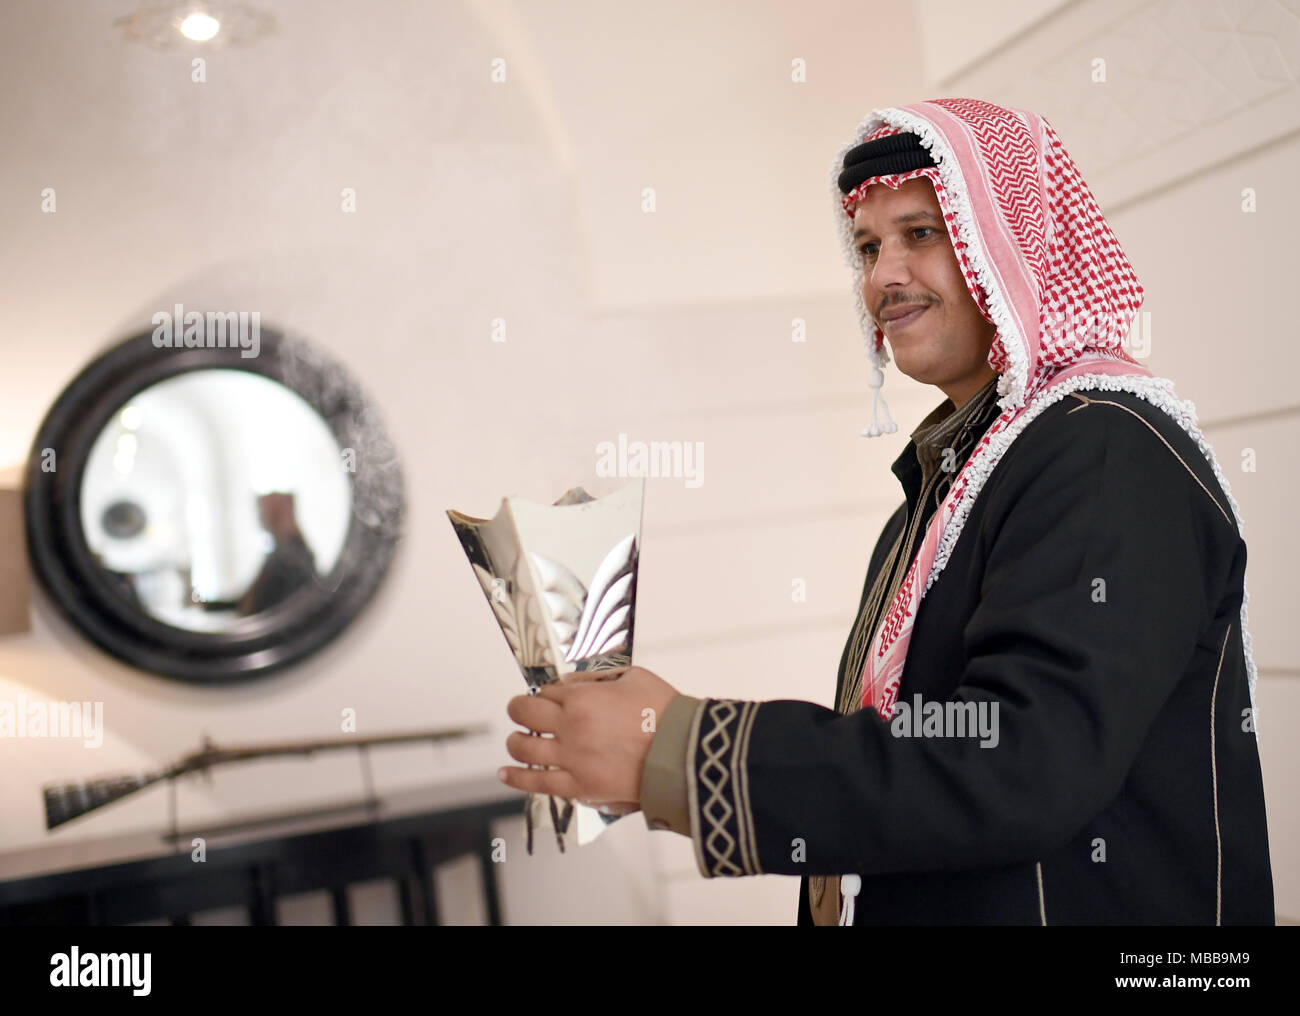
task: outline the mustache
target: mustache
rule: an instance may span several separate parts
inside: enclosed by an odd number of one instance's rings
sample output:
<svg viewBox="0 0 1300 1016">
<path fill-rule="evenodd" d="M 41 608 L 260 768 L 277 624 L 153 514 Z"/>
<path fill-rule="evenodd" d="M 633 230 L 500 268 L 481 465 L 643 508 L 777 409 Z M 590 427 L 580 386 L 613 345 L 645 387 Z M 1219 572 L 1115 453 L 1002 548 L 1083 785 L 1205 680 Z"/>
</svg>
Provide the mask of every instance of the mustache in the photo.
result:
<svg viewBox="0 0 1300 1016">
<path fill-rule="evenodd" d="M 926 299 L 916 299 L 900 298 L 886 301 L 882 301 L 877 310 L 876 315 L 877 320 L 880 320 L 885 310 L 891 309 L 898 306 L 926 306 L 934 301 Z"/>
</svg>

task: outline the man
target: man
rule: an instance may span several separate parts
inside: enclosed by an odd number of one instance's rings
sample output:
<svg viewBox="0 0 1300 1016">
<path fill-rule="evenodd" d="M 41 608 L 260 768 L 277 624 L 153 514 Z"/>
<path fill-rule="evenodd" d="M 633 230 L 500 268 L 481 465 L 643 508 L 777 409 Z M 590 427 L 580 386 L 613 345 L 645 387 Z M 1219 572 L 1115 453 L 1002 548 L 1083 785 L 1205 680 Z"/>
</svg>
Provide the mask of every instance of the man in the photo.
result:
<svg viewBox="0 0 1300 1016">
<path fill-rule="evenodd" d="M 900 370 L 946 394 L 892 466 L 907 495 L 873 550 L 855 624 L 841 660 L 835 711 L 808 702 L 694 699 L 635 666 L 613 681 L 556 686 L 510 701 L 509 716 L 548 739 L 513 733 L 506 744 L 514 759 L 555 768 L 502 770 L 510 786 L 643 810 L 648 825 L 691 836 L 702 875 L 800 874 L 799 924 L 1274 923 L 1272 886 L 1253 700 L 1255 674 L 1245 622 L 1245 549 L 1232 497 L 1190 406 L 1122 347 L 1143 295 L 1135 273 L 1055 132 L 1043 117 L 974 100 L 946 99 L 872 112 L 836 160 L 834 178 L 842 241 L 856 274 L 876 407 L 867 436 L 895 430 L 879 397 L 886 336 Z M 656 733 L 640 733 L 641 709 L 658 716 Z"/>
</svg>

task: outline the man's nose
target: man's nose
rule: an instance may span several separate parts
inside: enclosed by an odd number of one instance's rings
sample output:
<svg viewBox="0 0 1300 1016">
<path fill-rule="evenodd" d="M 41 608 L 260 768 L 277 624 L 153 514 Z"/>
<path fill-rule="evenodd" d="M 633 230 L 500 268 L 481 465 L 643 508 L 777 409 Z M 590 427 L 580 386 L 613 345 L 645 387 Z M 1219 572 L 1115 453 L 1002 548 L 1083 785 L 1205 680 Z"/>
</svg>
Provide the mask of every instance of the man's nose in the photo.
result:
<svg viewBox="0 0 1300 1016">
<path fill-rule="evenodd" d="M 905 285 L 911 281 L 910 269 L 908 265 L 907 251 L 903 245 L 884 242 L 881 246 L 874 263 L 871 267 L 867 277 L 874 288 L 882 291 L 890 285 Z"/>
</svg>

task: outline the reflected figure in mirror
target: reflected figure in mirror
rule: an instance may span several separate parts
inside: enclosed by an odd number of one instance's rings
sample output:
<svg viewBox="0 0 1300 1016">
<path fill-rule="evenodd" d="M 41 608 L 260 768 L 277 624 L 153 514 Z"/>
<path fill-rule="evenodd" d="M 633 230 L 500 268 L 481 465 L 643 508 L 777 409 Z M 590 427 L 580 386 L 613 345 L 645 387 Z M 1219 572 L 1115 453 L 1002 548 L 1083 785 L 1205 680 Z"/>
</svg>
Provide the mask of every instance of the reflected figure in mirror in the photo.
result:
<svg viewBox="0 0 1300 1016">
<path fill-rule="evenodd" d="M 258 497 L 260 523 L 273 538 L 274 544 L 255 580 L 236 604 L 236 611 L 242 615 L 256 614 L 288 598 L 301 588 L 318 580 L 314 554 L 298 527 L 293 493 L 273 492 Z"/>
</svg>

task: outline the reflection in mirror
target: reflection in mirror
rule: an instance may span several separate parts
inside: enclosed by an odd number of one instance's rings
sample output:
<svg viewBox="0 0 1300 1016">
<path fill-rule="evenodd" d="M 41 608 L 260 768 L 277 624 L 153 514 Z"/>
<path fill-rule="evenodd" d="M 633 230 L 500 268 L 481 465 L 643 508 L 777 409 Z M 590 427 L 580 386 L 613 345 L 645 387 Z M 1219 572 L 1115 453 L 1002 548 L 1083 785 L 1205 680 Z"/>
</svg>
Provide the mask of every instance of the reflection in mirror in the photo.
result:
<svg viewBox="0 0 1300 1016">
<path fill-rule="evenodd" d="M 165 624 L 196 631 L 222 631 L 315 585 L 327 591 L 329 578 L 347 539 L 352 513 L 352 489 L 341 450 L 329 426 L 302 397 L 273 380 L 242 370 L 201 369 L 170 378 L 136 394 L 110 418 L 91 449 L 81 486 L 80 515 L 88 548 L 122 595 Z"/>
</svg>

